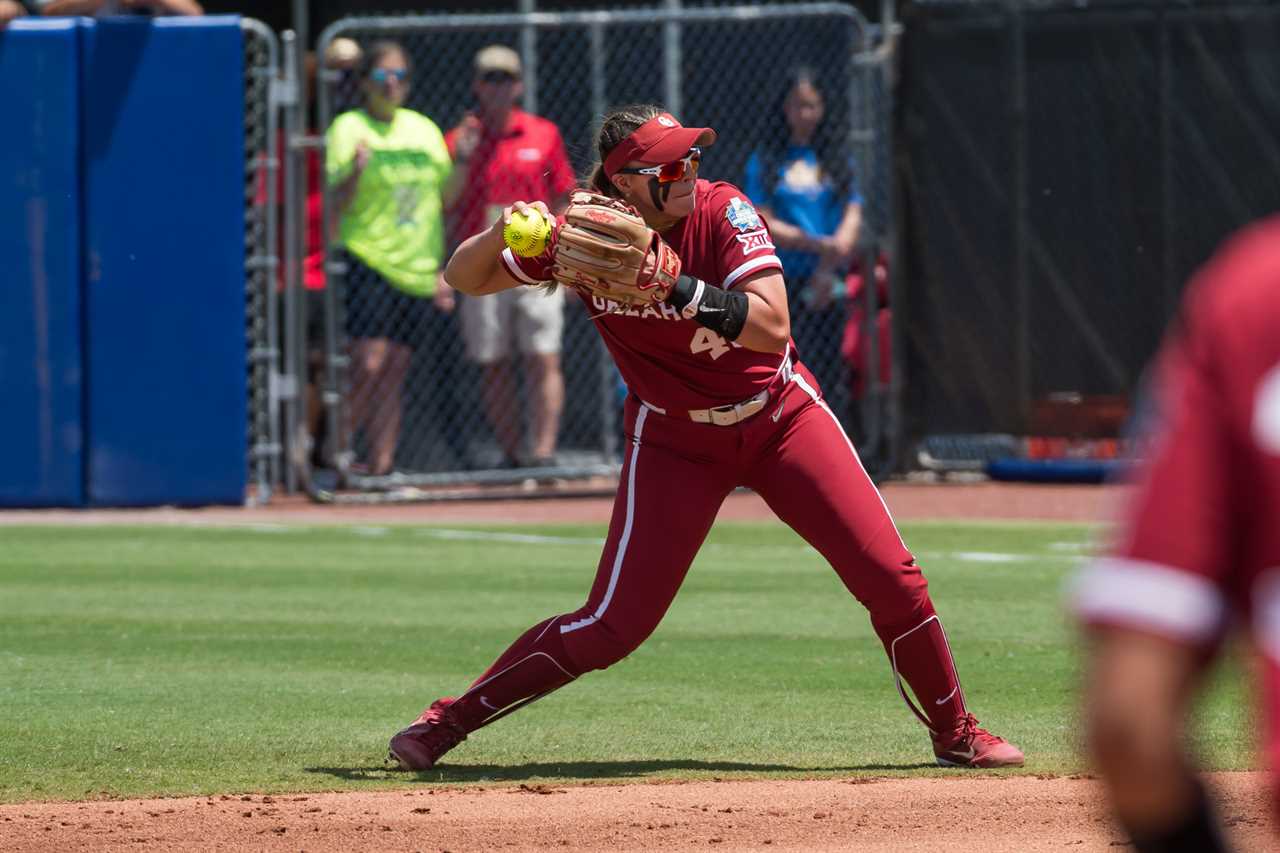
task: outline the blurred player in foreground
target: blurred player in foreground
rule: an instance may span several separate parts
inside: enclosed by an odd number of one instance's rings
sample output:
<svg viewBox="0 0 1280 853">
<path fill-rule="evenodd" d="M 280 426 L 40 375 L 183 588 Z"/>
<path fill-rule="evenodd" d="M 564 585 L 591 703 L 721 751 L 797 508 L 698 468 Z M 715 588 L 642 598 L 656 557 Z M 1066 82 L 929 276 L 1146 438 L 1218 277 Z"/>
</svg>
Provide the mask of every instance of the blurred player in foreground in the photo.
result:
<svg viewBox="0 0 1280 853">
<path fill-rule="evenodd" d="M 1228 243 L 1190 284 L 1179 317 L 1157 361 L 1159 424 L 1127 519 L 1111 554 L 1094 562 L 1077 581 L 1073 603 L 1091 639 L 1085 700 L 1090 751 L 1106 783 L 1113 810 L 1139 851 L 1211 851 L 1227 849 L 1183 738 L 1197 685 L 1233 623 L 1248 628 L 1263 657 L 1264 746 L 1269 766 L 1280 767 L 1280 217 L 1252 226 Z"/>
</svg>

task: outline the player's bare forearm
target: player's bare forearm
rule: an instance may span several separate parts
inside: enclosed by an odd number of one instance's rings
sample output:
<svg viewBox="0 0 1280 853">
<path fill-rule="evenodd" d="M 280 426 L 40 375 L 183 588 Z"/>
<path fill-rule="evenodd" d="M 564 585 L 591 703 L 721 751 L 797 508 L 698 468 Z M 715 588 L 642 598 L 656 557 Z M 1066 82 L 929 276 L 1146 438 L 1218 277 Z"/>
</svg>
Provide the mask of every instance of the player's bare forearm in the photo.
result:
<svg viewBox="0 0 1280 853">
<path fill-rule="evenodd" d="M 520 284 L 503 269 L 501 258 L 505 246 L 502 235 L 502 220 L 498 220 L 493 226 L 463 241 L 449 259 L 444 274 L 446 280 L 451 287 L 471 296 L 477 296 L 507 290 Z"/>
<path fill-rule="evenodd" d="M 1175 825 L 1191 808 L 1196 796 L 1195 775 L 1185 750 L 1182 733 L 1191 698 L 1198 657 L 1192 648 L 1169 640 L 1130 630 L 1107 629 L 1099 632 L 1093 645 L 1086 687 L 1086 711 L 1089 749 L 1097 768 L 1109 788 L 1117 818 L 1131 833 L 1151 835 Z"/>
<path fill-rule="evenodd" d="M 739 288 L 748 298 L 748 311 L 746 321 L 735 342 L 746 348 L 760 352 L 781 353 L 786 349 L 790 336 L 789 314 L 782 276 L 776 272 L 768 272 L 749 280 Z"/>
</svg>

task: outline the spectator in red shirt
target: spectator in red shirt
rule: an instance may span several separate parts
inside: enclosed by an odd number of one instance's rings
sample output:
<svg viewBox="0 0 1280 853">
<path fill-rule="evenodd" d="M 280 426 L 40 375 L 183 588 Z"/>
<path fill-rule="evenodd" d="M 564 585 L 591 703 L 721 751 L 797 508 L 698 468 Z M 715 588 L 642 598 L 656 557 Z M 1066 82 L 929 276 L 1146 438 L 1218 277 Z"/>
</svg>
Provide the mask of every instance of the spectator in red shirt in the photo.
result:
<svg viewBox="0 0 1280 853">
<path fill-rule="evenodd" d="M 475 54 L 472 90 L 478 106 L 445 136 L 455 162 L 470 162 L 469 179 L 451 212 L 451 245 L 486 230 L 515 200 L 543 200 L 555 213 L 563 209 L 575 181 L 559 130 L 552 122 L 517 108 L 523 90 L 521 61 L 515 51 L 503 45 L 490 45 Z M 504 454 L 503 467 L 516 467 L 521 459 L 522 431 L 513 363 L 516 355 L 523 356 L 532 409 L 532 433 L 528 441 L 529 462 L 536 466 L 553 466 L 564 388 L 560 359 L 565 294 L 522 288 L 484 299 L 464 299 L 459 310 L 468 357 L 482 366 L 484 403 L 487 417 Z"/>
</svg>

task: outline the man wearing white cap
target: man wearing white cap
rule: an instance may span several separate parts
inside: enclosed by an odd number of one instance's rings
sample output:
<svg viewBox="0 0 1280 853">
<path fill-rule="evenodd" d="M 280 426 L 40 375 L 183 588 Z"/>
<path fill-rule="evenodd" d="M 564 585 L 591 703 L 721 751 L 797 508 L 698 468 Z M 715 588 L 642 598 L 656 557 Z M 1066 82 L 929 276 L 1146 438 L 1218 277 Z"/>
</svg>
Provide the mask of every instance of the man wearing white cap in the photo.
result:
<svg viewBox="0 0 1280 853">
<path fill-rule="evenodd" d="M 457 202 L 450 208 L 452 245 L 487 229 L 506 207 L 518 199 L 543 200 L 553 212 L 563 209 L 575 180 L 559 130 L 553 123 L 516 107 L 523 93 L 522 68 L 518 53 L 503 45 L 489 45 L 475 55 L 472 89 L 477 107 L 445 136 L 455 161 L 469 163 L 469 178 Z M 536 466 L 553 466 L 564 388 L 560 357 L 565 296 L 560 292 L 548 294 L 534 289 L 513 290 L 491 299 L 465 299 L 459 311 L 468 357 L 482 366 L 486 415 L 504 454 L 503 466 L 512 467 L 525 457 L 513 364 L 516 355 L 522 356 L 532 409 L 527 461 Z"/>
</svg>

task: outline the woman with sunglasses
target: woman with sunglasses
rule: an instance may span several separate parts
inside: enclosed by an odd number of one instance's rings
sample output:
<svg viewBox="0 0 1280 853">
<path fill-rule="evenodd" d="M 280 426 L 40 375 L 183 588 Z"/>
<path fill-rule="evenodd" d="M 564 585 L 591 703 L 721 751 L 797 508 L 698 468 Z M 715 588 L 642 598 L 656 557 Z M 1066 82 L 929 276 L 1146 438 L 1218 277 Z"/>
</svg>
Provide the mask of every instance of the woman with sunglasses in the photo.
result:
<svg viewBox="0 0 1280 853">
<path fill-rule="evenodd" d="M 370 46 L 359 69 L 364 106 L 339 115 L 327 132 L 327 172 L 332 201 L 339 217 L 339 239 L 344 248 L 346 328 L 351 341 L 351 363 L 348 432 L 363 428 L 369 460 L 352 468 L 375 476 L 391 472 L 402 419 L 401 389 L 417 345 L 430 342 L 423 350 L 439 357 L 453 349 L 434 340 L 445 333 L 446 315 L 453 310 L 453 290 L 438 285 L 445 251 L 444 207 L 456 196 L 465 180 L 465 167 L 453 165 L 441 130 L 429 117 L 404 107 L 409 91 L 411 69 L 406 51 L 396 42 L 384 41 Z"/>
<path fill-rule="evenodd" d="M 628 384 L 626 431 L 629 439 L 609 533 L 591 590 L 583 607 L 537 624 L 520 637 L 460 697 L 439 699 L 390 741 L 390 757 L 407 769 L 426 770 L 470 733 L 592 670 L 607 668 L 637 648 L 660 623 L 726 497 L 738 486 L 748 486 L 829 561 L 849 591 L 867 607 L 903 699 L 929 730 L 937 763 L 967 768 L 1022 765 L 1021 751 L 980 727 L 965 704 L 949 648 L 922 574 L 809 370 L 795 361 L 783 275 L 767 224 L 739 189 L 729 184 L 696 179 L 701 150 L 717 139 L 710 128 L 686 128 L 657 106 L 626 107 L 605 117 L 598 139 L 599 161 L 590 188 L 632 204 L 681 258 L 684 271 L 666 303 L 632 310 L 586 295 L 595 324 Z M 503 247 L 502 227 L 516 209 L 546 211 L 541 204 L 515 203 L 486 231 L 462 243 L 448 263 L 446 278 L 468 295 L 494 293 L 522 285 L 554 286 L 550 274 L 555 242 L 537 258 L 518 258 Z M 909 699 L 904 681 L 922 708 Z"/>
</svg>

